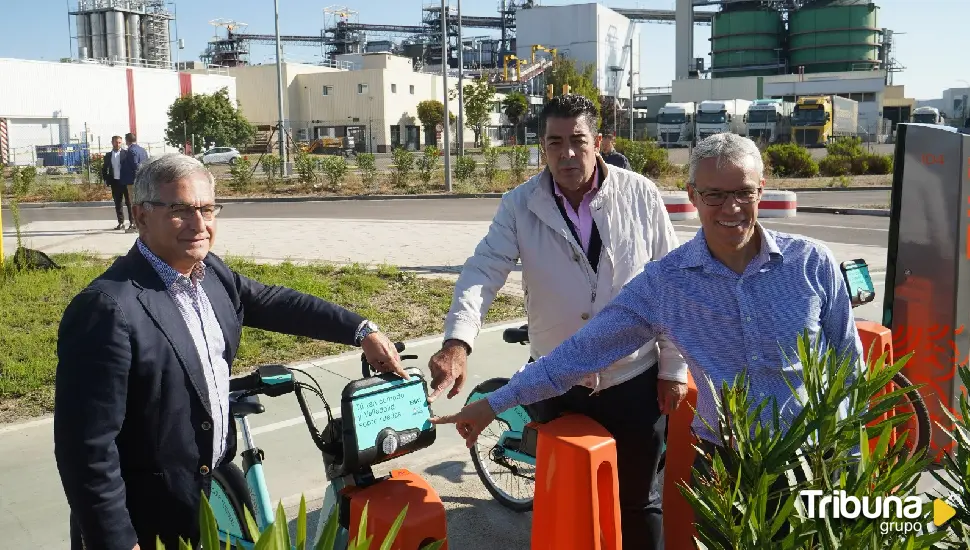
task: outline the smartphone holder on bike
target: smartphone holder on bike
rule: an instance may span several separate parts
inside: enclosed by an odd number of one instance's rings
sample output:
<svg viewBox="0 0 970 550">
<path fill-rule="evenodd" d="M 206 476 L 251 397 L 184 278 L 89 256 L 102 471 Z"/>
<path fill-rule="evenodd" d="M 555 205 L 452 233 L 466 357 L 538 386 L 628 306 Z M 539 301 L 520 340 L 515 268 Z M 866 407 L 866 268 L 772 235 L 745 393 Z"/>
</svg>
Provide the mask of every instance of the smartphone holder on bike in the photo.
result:
<svg viewBox="0 0 970 550">
<path fill-rule="evenodd" d="M 419 369 L 409 367 L 406 371 L 411 378 L 406 380 L 392 373 L 371 376 L 349 383 L 343 390 L 341 406 L 341 416 L 325 429 L 325 434 L 341 434 L 337 441 L 343 440 L 339 448 L 332 447 L 332 468 L 328 475 L 331 479 L 360 472 L 370 467 L 430 446 L 436 439 L 436 428 L 430 421 L 431 417 L 426 380 Z"/>
</svg>

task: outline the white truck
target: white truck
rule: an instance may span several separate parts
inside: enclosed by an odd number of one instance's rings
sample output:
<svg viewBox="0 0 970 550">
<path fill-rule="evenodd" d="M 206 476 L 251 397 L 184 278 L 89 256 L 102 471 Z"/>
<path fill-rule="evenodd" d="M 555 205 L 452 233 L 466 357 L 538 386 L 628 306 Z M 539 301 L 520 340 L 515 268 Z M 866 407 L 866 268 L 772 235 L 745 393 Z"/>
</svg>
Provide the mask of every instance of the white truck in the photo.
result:
<svg viewBox="0 0 970 550">
<path fill-rule="evenodd" d="M 757 142 L 768 144 L 790 141 L 791 133 L 790 119 L 795 104 L 791 102 L 786 102 L 780 99 L 758 99 L 751 103 L 744 118 L 747 125 L 747 137 Z"/>
<path fill-rule="evenodd" d="M 720 133 L 732 133 L 743 136 L 747 135 L 745 116 L 752 101 L 741 99 L 733 99 L 731 100 L 710 100 L 701 102 L 698 106 L 695 121 L 695 131 L 698 140 Z"/>
<path fill-rule="evenodd" d="M 658 144 L 663 147 L 689 147 L 693 137 L 693 120 L 695 103 L 667 103 L 658 110 L 657 120 L 658 126 Z"/>
<path fill-rule="evenodd" d="M 937 107 L 923 106 L 915 109 L 912 115 L 912 122 L 937 125 L 944 125 L 945 123 L 944 118 Z"/>
</svg>

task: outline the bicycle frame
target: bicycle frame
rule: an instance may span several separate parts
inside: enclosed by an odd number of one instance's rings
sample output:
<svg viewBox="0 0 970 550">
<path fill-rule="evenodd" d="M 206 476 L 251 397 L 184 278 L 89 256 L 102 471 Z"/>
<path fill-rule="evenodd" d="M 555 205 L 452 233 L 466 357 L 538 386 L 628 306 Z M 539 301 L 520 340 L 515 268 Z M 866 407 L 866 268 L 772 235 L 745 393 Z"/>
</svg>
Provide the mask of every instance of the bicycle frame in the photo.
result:
<svg viewBox="0 0 970 550">
<path fill-rule="evenodd" d="M 506 446 L 506 442 L 510 440 L 522 440 L 525 426 L 533 421 L 522 406 L 518 406 L 498 414 L 497 418 L 507 423 L 510 429 L 504 431 L 498 440 L 498 445 L 504 457 L 534 466 L 536 463 L 536 457 L 517 451 L 511 449 Z M 469 398 L 468 403 L 487 397 L 487 393 L 474 392 Z"/>
<path fill-rule="evenodd" d="M 242 469 L 254 508 L 254 519 L 261 532 L 265 530 L 275 519 L 272 505 L 262 466 L 262 450 L 256 446 L 247 417 L 234 419 L 242 439 L 240 455 L 243 463 Z M 240 545 L 246 548 L 250 548 L 254 545 L 243 540 L 242 526 L 237 525 L 234 514 L 222 506 L 212 508 L 219 528 L 220 541 L 238 540 Z M 224 503 L 228 500 L 217 483 L 213 485 L 211 502 L 219 502 Z"/>
</svg>

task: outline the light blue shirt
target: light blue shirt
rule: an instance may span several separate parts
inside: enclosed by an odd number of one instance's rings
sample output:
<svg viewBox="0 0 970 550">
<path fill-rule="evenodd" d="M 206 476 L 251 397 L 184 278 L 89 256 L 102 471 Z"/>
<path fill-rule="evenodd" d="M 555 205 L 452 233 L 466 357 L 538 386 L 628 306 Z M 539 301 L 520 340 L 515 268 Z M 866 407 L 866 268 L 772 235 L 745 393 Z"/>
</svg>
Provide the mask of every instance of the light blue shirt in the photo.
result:
<svg viewBox="0 0 970 550">
<path fill-rule="evenodd" d="M 206 382 L 213 424 L 213 446 L 212 469 L 218 466 L 225 453 L 228 430 L 228 405 L 230 368 L 224 356 L 226 345 L 222 330 L 202 285 L 206 267 L 200 262 L 189 277 L 178 272 L 154 254 L 138 238 L 136 242 L 140 251 L 153 267 L 164 283 L 168 293 L 174 301 L 191 335 L 201 363 Z"/>
<path fill-rule="evenodd" d="M 798 337 L 807 330 L 812 339 L 820 337 L 821 345 L 831 345 L 837 354 L 851 353 L 856 365 L 863 352 L 847 289 L 838 264 L 830 250 L 822 244 L 804 237 L 770 231 L 758 225 L 763 240 L 760 252 L 740 276 L 712 257 L 701 228 L 693 239 L 657 261 L 651 262 L 587 325 L 545 357 L 526 365 L 505 385 L 487 398 L 496 414 L 518 405 L 533 403 L 562 394 L 588 374 L 597 372 L 661 334 L 670 339 L 684 357 L 698 388 L 697 411 L 692 425 L 699 437 L 716 443 L 720 440 L 706 428 L 701 418 L 716 429 L 718 424 L 715 400 L 707 377 L 719 392 L 723 382 L 730 384 L 747 366 L 751 398 L 755 403 L 774 397 L 781 412 L 780 426 L 784 429 L 801 410 L 805 397 L 797 351 Z M 773 426 L 771 405 L 765 408 L 761 419 L 763 427 Z M 786 380 L 798 391 L 801 401 L 795 397 Z"/>
</svg>

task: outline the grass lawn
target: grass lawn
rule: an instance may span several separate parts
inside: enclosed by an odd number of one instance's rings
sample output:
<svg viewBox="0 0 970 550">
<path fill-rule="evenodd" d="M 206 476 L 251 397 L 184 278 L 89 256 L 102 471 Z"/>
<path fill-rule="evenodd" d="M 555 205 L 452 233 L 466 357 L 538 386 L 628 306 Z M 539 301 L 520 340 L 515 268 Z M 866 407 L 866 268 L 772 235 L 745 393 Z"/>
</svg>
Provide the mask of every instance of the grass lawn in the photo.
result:
<svg viewBox="0 0 970 550">
<path fill-rule="evenodd" d="M 66 269 L 60 271 L 13 273 L 0 273 L 0 372 L 0 423 L 52 412 L 58 326 L 63 312 L 70 300 L 93 279 L 105 270 L 113 261 L 80 254 L 61 254 L 52 258 Z M 226 257 L 226 262 L 238 272 L 267 284 L 280 284 L 332 301 L 374 320 L 392 339 L 403 340 L 440 332 L 451 301 L 453 282 L 440 279 L 420 278 L 392 267 L 370 270 L 360 267 L 341 267 L 322 264 L 310 266 L 259 264 Z M 245 328 L 233 372 L 241 372 L 255 365 L 276 362 L 286 363 L 349 351 L 350 347 L 298 337 Z M 524 317 L 522 299 L 500 294 L 489 312 L 487 323 Z"/>
</svg>

